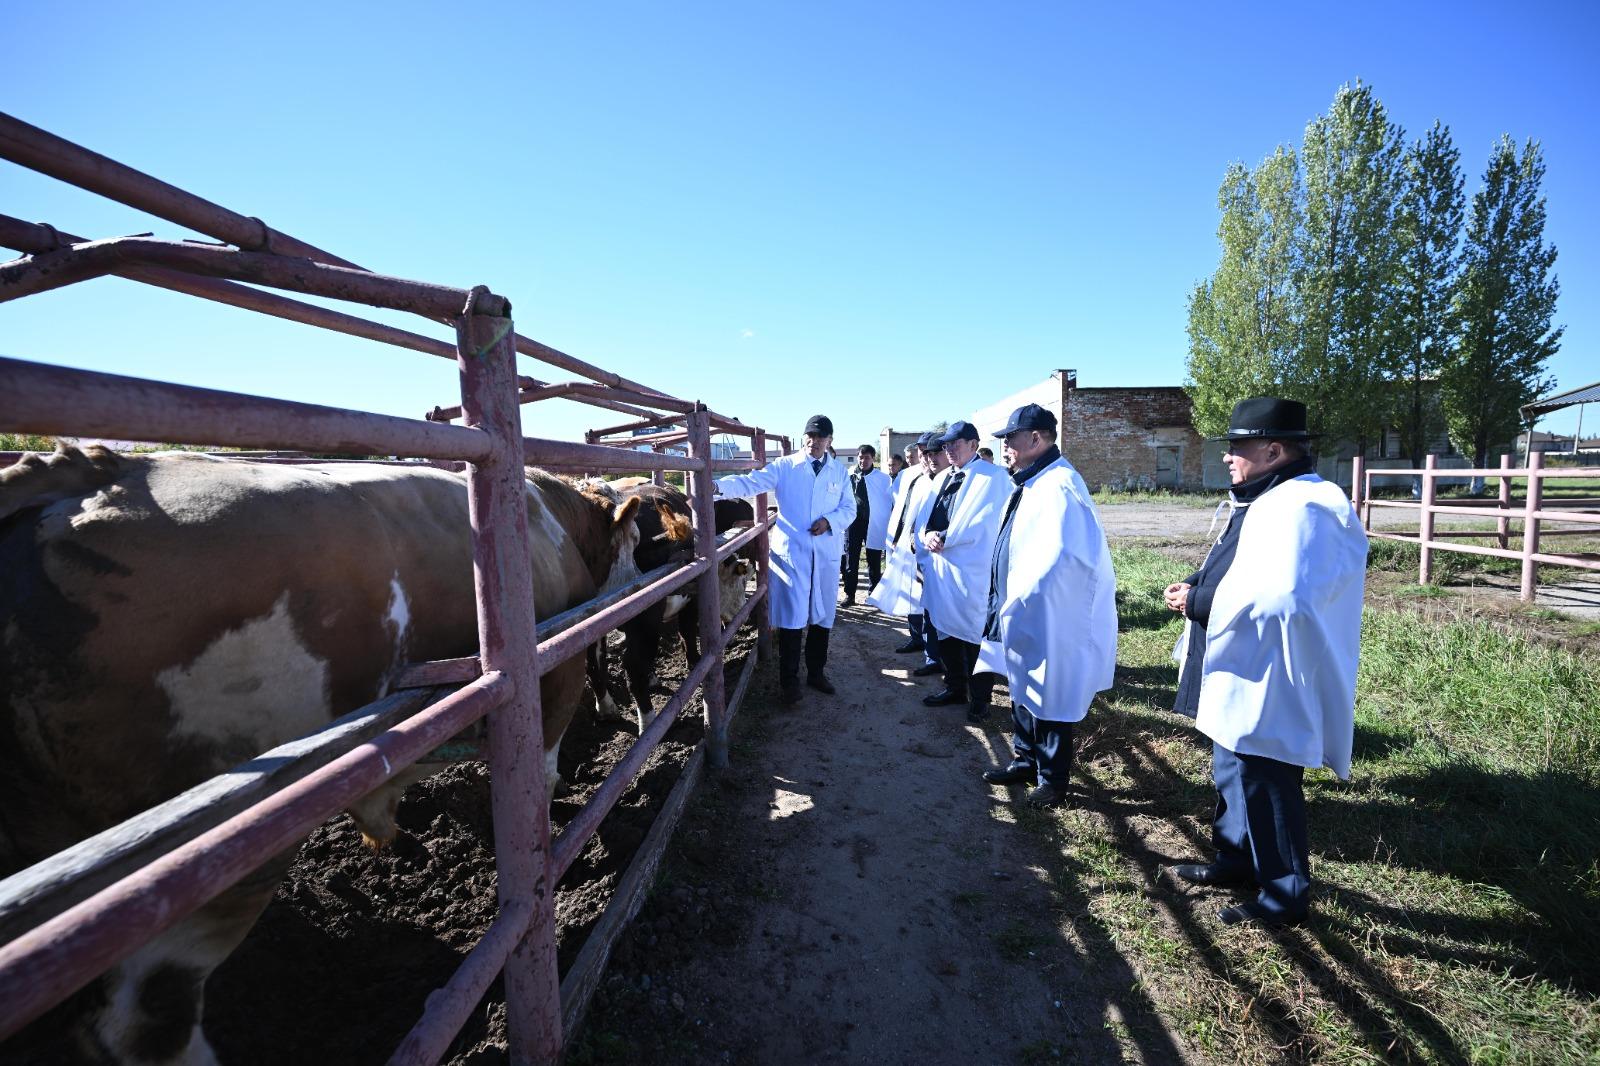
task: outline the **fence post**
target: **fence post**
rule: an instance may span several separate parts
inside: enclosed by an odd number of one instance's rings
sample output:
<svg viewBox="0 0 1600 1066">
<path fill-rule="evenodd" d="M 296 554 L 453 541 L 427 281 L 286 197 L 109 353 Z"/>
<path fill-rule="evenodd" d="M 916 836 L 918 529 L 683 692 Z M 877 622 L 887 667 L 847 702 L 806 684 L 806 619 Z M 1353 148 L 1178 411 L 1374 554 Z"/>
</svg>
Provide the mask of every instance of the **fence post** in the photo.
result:
<svg viewBox="0 0 1600 1066">
<path fill-rule="evenodd" d="M 1502 472 L 1499 478 L 1498 505 L 1500 516 L 1497 521 L 1497 537 L 1498 547 L 1503 550 L 1508 548 L 1509 528 L 1510 521 L 1506 514 L 1509 510 L 1511 498 L 1511 480 L 1509 473 L 1512 463 L 1511 453 L 1504 453 L 1500 458 L 1500 468 Z"/>
<path fill-rule="evenodd" d="M 728 737 L 723 670 L 723 630 L 720 611 L 720 568 L 716 561 L 716 539 L 709 412 L 702 403 L 688 417 L 690 455 L 698 466 L 691 472 L 689 486 L 695 518 L 695 554 L 711 560 L 710 568 L 697 580 L 701 655 L 715 655 L 715 662 L 701 687 L 705 709 L 705 730 L 708 767 L 720 770 L 728 765 L 727 741 Z"/>
<path fill-rule="evenodd" d="M 513 699 L 488 715 L 493 823 L 500 911 L 519 901 L 532 905 L 529 928 L 506 962 L 504 976 L 510 1056 L 516 1064 L 557 1062 L 561 1048 L 561 1018 L 555 935 L 554 892 L 546 874 L 550 855 L 550 830 L 535 625 L 521 425 L 515 370 L 515 336 L 510 320 L 467 313 L 458 322 L 458 351 L 464 423 L 491 435 L 491 457 L 468 468 L 469 511 L 474 537 L 474 573 L 482 671 L 505 673 L 515 684 Z"/>
<path fill-rule="evenodd" d="M 1528 463 L 1523 538 L 1520 598 L 1522 602 L 1534 602 L 1536 595 L 1538 565 L 1532 557 L 1539 552 L 1540 520 L 1532 516 L 1540 509 L 1542 502 L 1543 452 L 1529 452 Z"/>
<path fill-rule="evenodd" d="M 1366 495 L 1364 458 L 1358 455 L 1352 458 L 1351 471 L 1351 497 L 1352 505 L 1364 529 L 1369 525 L 1364 507 Z"/>
<path fill-rule="evenodd" d="M 764 660 L 770 659 L 772 652 L 772 635 L 769 597 L 764 595 L 755 610 L 758 633 L 758 657 Z M 770 577 L 769 535 L 765 529 L 756 539 L 759 550 L 757 584 L 758 595 L 769 588 Z M 752 437 L 752 456 L 758 469 L 764 467 L 767 461 L 767 436 L 763 430 L 757 430 Z M 768 514 L 768 493 L 760 493 L 755 499 L 753 516 L 757 522 L 765 521 Z"/>
<path fill-rule="evenodd" d="M 1435 520 L 1433 509 L 1436 492 L 1437 455 L 1429 454 L 1425 458 L 1422 480 L 1420 542 L 1419 584 L 1427 584 L 1431 578 L 1432 548 Z"/>
<path fill-rule="evenodd" d="M 665 475 L 665 471 L 658 468 L 651 472 L 651 481 L 654 486 L 663 486 L 666 484 Z M 663 454 L 663 447 L 656 445 L 651 449 L 654 454 Z"/>
</svg>

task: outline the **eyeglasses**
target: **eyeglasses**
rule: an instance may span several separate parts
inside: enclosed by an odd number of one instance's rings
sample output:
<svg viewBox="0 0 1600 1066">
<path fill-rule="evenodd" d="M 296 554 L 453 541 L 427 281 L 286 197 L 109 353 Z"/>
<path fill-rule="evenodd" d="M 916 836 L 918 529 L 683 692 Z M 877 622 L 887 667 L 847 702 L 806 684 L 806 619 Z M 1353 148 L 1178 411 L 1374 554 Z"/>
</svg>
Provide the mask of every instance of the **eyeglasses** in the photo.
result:
<svg viewBox="0 0 1600 1066">
<path fill-rule="evenodd" d="M 1262 438 L 1253 438 L 1244 440 L 1230 440 L 1225 450 L 1225 454 L 1231 456 L 1240 454 L 1241 446 L 1247 444 L 1251 445 L 1276 443 L 1270 440 Z"/>
</svg>

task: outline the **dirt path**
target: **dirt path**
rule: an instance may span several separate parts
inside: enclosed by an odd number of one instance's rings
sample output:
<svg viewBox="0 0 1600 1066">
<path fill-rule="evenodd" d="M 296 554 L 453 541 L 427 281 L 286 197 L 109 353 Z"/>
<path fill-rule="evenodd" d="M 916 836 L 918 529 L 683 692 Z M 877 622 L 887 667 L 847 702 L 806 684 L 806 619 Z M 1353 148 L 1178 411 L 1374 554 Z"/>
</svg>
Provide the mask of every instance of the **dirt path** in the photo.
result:
<svg viewBox="0 0 1600 1066">
<path fill-rule="evenodd" d="M 920 657 L 893 653 L 905 629 L 868 608 L 841 609 L 828 670 L 840 692 L 832 698 L 810 690 L 792 711 L 775 708 L 773 668 L 764 665 L 735 728 L 734 768 L 710 781 L 679 832 L 663 883 L 620 946 L 573 1058 L 575 1062 L 913 1063 L 1180 1062 L 1186 1057 L 1162 1026 L 1140 1006 L 1133 976 L 1110 945 L 1084 943 L 1074 921 L 1083 914 L 1072 887 L 1052 884 L 1042 869 L 1039 838 L 1017 824 L 1020 790 L 987 786 L 978 774 L 1008 756 L 1009 708 L 996 712 L 987 728 L 968 727 L 963 708 L 926 709 L 919 701 L 937 679 L 909 678 Z"/>
</svg>

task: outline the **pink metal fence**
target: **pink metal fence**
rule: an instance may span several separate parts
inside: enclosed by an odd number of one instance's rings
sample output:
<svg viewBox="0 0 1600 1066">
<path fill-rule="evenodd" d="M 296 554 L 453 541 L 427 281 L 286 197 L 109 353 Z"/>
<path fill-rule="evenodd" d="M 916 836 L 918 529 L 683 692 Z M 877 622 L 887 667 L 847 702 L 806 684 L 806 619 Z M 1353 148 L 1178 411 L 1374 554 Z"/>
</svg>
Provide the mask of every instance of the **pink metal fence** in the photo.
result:
<svg viewBox="0 0 1600 1066">
<path fill-rule="evenodd" d="M 1520 560 L 1521 564 L 1520 599 L 1529 603 L 1535 599 L 1540 563 L 1600 571 L 1600 553 L 1553 553 L 1540 550 L 1542 539 L 1554 536 L 1600 536 L 1600 498 L 1546 499 L 1546 482 L 1596 477 L 1593 468 L 1545 468 L 1542 453 L 1534 452 L 1526 468 L 1513 468 L 1508 454 L 1495 469 L 1439 468 L 1436 455 L 1428 455 L 1422 470 L 1367 470 L 1362 458 L 1353 459 L 1352 500 L 1370 537 L 1419 544 L 1419 583 L 1426 584 L 1432 577 L 1433 552 L 1438 550 Z M 1446 505 L 1437 502 L 1438 478 L 1482 477 L 1498 479 L 1498 494 L 1494 500 L 1464 500 Z M 1373 498 L 1369 479 L 1393 476 L 1418 476 L 1421 489 L 1418 501 Z M 1417 513 L 1420 528 L 1413 534 L 1372 529 L 1372 508 L 1387 508 Z M 1437 518 L 1442 515 L 1493 520 L 1495 528 L 1438 529 Z M 1513 479 L 1526 479 L 1525 496 L 1520 506 L 1513 506 Z M 1512 522 L 1521 522 L 1521 549 L 1509 548 Z M 1495 539 L 1496 546 L 1450 543 L 1460 538 Z M 1564 523 L 1566 528 L 1544 529 L 1545 522 Z"/>
<path fill-rule="evenodd" d="M 460 406 L 435 409 L 422 421 L 0 359 L 0 426 L 9 431 L 403 456 L 467 464 L 480 649 L 475 659 L 410 665 L 393 686 L 461 685 L 418 710 L 398 696 L 345 717 L 295 779 L 238 812 L 213 799 L 171 801 L 183 817 L 147 811 L 173 843 L 151 862 L 127 849 L 133 869 L 102 867 L 99 879 L 65 877 L 53 901 L 30 905 L 42 920 L 0 946 L 0 1041 L 230 886 L 340 809 L 487 715 L 499 899 L 497 917 L 394 1054 L 392 1063 L 436 1062 L 495 977 L 504 972 L 511 1053 L 515 1062 L 553 1063 L 603 963 L 608 941 L 592 952 L 565 999 L 556 964 L 553 888 L 698 688 L 706 714 L 705 762 L 726 766 L 729 707 L 723 688 L 723 653 L 733 633 L 753 616 L 759 623 L 761 653 L 769 647 L 766 497 L 759 498 L 753 527 L 719 541 L 713 521 L 711 479 L 714 469 L 749 469 L 764 462 L 769 436 L 762 430 L 610 372 L 513 332 L 509 301 L 482 288 L 467 290 L 378 275 L 295 238 L 0 113 L 0 156 L 215 238 L 231 248 L 137 237 L 88 242 L 47 225 L 0 216 L 0 243 L 29 254 L 0 266 L 0 302 L 107 273 L 457 361 L 461 376 Z M 678 692 L 584 808 L 553 841 L 548 815 L 538 682 L 543 673 L 690 581 L 697 582 L 703 651 Z M 694 561 L 648 573 L 628 587 L 542 623 L 534 619 L 523 463 L 561 470 L 686 471 L 695 520 Z M 590 432 L 585 443 L 523 437 L 519 405 L 561 396 L 631 416 L 635 421 Z M 242 281 L 407 311 L 454 326 L 454 344 L 240 285 Z M 760 547 L 756 591 L 726 628 L 718 615 L 717 561 L 753 541 Z M 629 917 L 664 840 L 664 833 L 607 916 L 611 937 Z M 554 384 L 516 374 L 518 352 L 589 379 Z M 752 460 L 714 460 L 712 431 L 749 437 Z M 663 429 L 647 453 L 622 433 L 651 426 Z M 674 442 L 687 444 L 686 456 L 662 450 Z M 112 830 L 76 848 L 92 851 Z M 736 691 L 748 684 L 752 656 Z"/>
</svg>

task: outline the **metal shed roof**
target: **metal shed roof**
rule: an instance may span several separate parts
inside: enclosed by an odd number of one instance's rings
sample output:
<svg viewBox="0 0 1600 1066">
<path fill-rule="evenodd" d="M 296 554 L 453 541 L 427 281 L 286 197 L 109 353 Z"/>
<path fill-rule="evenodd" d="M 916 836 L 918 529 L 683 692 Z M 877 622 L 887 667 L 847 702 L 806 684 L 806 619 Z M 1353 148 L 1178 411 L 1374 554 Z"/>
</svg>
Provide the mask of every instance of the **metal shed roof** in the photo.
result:
<svg viewBox="0 0 1600 1066">
<path fill-rule="evenodd" d="M 1545 414 L 1574 405 L 1600 401 L 1600 381 L 1595 383 L 1537 399 L 1521 407 L 1520 411 L 1524 419 Z"/>
</svg>

